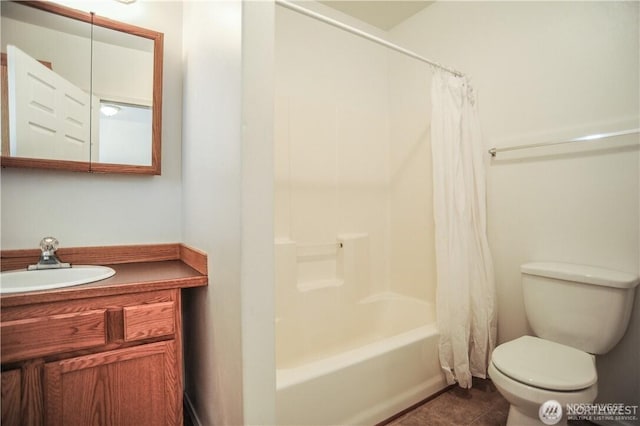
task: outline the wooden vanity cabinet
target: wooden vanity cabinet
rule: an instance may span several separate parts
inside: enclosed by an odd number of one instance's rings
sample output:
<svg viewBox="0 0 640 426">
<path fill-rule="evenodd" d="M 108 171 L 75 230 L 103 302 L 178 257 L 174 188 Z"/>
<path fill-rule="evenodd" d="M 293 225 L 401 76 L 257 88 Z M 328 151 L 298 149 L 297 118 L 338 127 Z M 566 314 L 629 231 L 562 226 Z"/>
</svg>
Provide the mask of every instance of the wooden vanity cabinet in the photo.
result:
<svg viewBox="0 0 640 426">
<path fill-rule="evenodd" d="M 182 425 L 182 358 L 180 289 L 164 290 L 8 307 L 2 309 L 0 322 L 2 369 L 2 426 L 37 425 L 83 426 L 88 425 Z"/>
</svg>

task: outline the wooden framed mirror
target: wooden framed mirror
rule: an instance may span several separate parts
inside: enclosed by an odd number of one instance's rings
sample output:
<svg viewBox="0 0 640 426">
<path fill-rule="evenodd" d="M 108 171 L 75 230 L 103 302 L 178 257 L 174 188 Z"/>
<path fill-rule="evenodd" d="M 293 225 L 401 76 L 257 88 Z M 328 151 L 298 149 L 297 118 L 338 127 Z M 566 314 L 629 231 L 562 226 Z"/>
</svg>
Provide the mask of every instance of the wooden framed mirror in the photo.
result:
<svg viewBox="0 0 640 426">
<path fill-rule="evenodd" d="M 2 1 L 1 5 L 2 57 L 1 89 L 2 137 L 0 163 L 3 167 L 18 167 L 56 169 L 102 173 L 161 174 L 163 34 L 45 1 Z"/>
</svg>

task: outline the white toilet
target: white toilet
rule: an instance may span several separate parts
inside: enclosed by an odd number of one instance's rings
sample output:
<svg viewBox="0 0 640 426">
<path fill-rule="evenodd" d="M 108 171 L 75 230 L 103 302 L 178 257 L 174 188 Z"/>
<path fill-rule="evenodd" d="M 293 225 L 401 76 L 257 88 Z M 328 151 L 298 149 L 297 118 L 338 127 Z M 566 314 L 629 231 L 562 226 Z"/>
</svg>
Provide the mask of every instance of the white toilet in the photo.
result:
<svg viewBox="0 0 640 426">
<path fill-rule="evenodd" d="M 597 395 L 597 376 L 594 355 L 606 353 L 615 346 L 624 334 L 631 314 L 635 290 L 639 280 L 636 275 L 587 266 L 559 263 L 529 263 L 521 266 L 523 291 L 526 313 L 531 328 L 538 337 L 524 336 L 500 345 L 493 351 L 488 371 L 490 377 L 498 390 L 511 404 L 507 424 L 511 426 L 554 424 L 566 425 L 566 412 L 557 423 L 553 419 L 544 423 L 540 420 L 539 411 L 542 404 L 550 400 L 558 401 L 564 412 L 567 403 L 592 403 Z"/>
</svg>

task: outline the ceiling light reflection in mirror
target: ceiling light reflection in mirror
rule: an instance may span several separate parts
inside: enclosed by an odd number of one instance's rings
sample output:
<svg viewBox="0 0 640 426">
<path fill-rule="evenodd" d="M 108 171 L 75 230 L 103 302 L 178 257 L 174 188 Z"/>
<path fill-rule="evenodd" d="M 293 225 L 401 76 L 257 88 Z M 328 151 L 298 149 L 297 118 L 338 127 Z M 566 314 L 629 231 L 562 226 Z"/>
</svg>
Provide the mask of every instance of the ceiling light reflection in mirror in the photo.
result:
<svg viewBox="0 0 640 426">
<path fill-rule="evenodd" d="M 99 141 L 108 140 L 109 144 L 100 144 L 98 155 L 101 162 L 117 164 L 150 165 L 152 160 L 151 155 L 151 124 L 152 108 L 145 106 L 118 103 L 111 101 L 100 101 Z"/>
</svg>

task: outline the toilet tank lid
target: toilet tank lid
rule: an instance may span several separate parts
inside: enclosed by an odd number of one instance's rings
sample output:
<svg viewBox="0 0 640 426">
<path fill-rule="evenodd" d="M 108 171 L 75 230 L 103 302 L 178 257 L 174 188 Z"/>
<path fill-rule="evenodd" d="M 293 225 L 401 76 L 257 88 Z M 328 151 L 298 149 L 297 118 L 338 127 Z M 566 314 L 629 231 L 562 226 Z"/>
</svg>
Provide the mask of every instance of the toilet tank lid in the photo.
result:
<svg viewBox="0 0 640 426">
<path fill-rule="evenodd" d="M 636 287 L 639 282 L 639 277 L 633 274 L 591 266 L 566 263 L 552 262 L 536 262 L 523 264 L 521 268 L 522 273 L 532 275 L 597 285 L 625 289 L 630 289 Z"/>
</svg>

